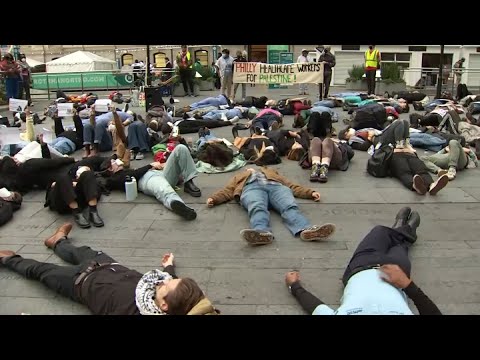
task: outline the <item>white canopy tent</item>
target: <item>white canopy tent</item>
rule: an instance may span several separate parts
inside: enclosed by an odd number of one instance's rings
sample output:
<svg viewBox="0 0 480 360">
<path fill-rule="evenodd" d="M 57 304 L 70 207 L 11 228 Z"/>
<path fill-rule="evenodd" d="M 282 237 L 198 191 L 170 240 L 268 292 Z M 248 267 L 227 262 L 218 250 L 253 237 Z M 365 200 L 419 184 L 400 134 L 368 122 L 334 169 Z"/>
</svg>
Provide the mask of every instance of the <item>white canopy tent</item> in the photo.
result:
<svg viewBox="0 0 480 360">
<path fill-rule="evenodd" d="M 46 63 L 46 69 L 47 73 L 55 73 L 78 72 L 110 70 L 114 70 L 117 69 L 117 63 L 114 61 L 86 51 L 78 51 Z"/>
<path fill-rule="evenodd" d="M 43 65 L 44 63 L 27 57 L 26 60 L 27 64 L 31 67 L 34 67 L 39 65 Z"/>
</svg>

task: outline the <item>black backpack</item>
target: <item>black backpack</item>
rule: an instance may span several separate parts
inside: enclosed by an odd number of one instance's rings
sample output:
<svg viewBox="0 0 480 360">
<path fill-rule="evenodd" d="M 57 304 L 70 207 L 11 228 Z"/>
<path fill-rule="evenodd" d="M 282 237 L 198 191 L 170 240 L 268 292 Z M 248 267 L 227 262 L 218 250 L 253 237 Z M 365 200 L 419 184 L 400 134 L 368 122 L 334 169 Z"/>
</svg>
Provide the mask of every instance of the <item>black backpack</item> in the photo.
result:
<svg viewBox="0 0 480 360">
<path fill-rule="evenodd" d="M 12 219 L 13 215 L 13 210 L 12 205 L 8 202 L 1 200 L 0 201 L 0 226 L 4 225 L 6 223 Z"/>
<path fill-rule="evenodd" d="M 381 178 L 389 176 L 389 166 L 393 153 L 393 148 L 389 145 L 385 145 L 376 150 L 375 148 L 374 154 L 370 158 L 367 163 L 367 172 L 373 176 Z"/>
</svg>

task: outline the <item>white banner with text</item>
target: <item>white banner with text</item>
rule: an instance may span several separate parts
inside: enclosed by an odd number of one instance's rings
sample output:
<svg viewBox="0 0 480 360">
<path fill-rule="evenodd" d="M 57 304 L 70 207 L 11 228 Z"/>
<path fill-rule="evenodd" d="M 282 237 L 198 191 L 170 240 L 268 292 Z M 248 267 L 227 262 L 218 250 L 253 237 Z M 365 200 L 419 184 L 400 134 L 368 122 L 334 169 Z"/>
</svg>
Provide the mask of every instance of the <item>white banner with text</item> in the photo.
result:
<svg viewBox="0 0 480 360">
<path fill-rule="evenodd" d="M 323 83 L 323 63 L 304 63 L 282 64 L 268 64 L 248 62 L 234 62 L 234 70 L 233 83 L 240 83 L 263 84 L 275 84 L 290 85 L 306 83 L 315 83 L 313 84 Z"/>
</svg>

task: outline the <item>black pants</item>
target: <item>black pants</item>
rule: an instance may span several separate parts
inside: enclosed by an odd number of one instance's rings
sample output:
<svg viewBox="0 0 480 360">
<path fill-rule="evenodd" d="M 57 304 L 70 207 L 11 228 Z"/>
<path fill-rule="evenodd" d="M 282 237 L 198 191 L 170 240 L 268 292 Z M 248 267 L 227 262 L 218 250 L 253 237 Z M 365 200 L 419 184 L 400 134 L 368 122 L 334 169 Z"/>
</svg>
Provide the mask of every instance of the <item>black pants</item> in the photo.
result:
<svg viewBox="0 0 480 360">
<path fill-rule="evenodd" d="M 185 120 L 178 123 L 179 130 L 181 134 L 195 133 L 199 131 L 200 128 L 206 127 L 210 129 L 227 126 L 231 126 L 233 124 L 229 121 L 215 120 Z"/>
<path fill-rule="evenodd" d="M 418 174 L 423 180 L 428 189 L 433 182 L 434 182 L 426 166 L 423 161 L 418 158 L 415 154 L 401 153 L 393 153 L 389 166 L 390 174 L 400 180 L 404 186 L 413 191 L 413 177 Z"/>
<path fill-rule="evenodd" d="M 321 100 L 328 97 L 329 90 L 332 76 L 332 73 L 330 72 L 324 72 L 323 80 L 323 84 L 319 84 L 319 100 Z"/>
<path fill-rule="evenodd" d="M 65 137 L 73 141 L 77 145 L 81 143 L 83 147 L 83 122 L 78 114 L 73 117 L 73 120 L 75 128 L 75 132 L 69 131 L 65 131 L 62 120 L 63 118 L 55 116 L 53 117 L 54 123 L 54 129 L 56 137 Z"/>
<path fill-rule="evenodd" d="M 193 75 L 193 74 L 191 69 L 180 69 L 179 72 L 180 78 L 184 89 L 185 95 L 192 94 L 193 96 L 194 92 Z M 189 92 L 188 88 L 189 86 L 190 90 Z"/>
<path fill-rule="evenodd" d="M 71 210 L 68 204 L 76 201 L 80 209 L 87 207 L 90 200 L 100 198 L 100 191 L 93 171 L 87 171 L 82 173 L 80 177 L 77 181 L 77 185 L 74 187 L 72 182 L 72 178 L 66 173 L 55 178 L 56 184 L 48 190 L 48 203 L 51 210 L 59 212 L 60 214 L 69 213 Z"/>
<path fill-rule="evenodd" d="M 376 74 L 376 70 L 367 70 L 365 71 L 368 89 L 368 95 L 375 94 L 375 88 Z"/>
<path fill-rule="evenodd" d="M 410 122 L 407 120 L 402 120 L 398 119 L 389 126 L 383 130 L 381 135 L 375 138 L 374 144 L 376 145 L 379 141 L 383 144 L 391 144 L 395 146 L 396 142 L 406 139 L 410 137 L 409 130 L 410 126 Z"/>
<path fill-rule="evenodd" d="M 28 102 L 28 106 L 29 105 L 32 103 L 30 89 L 30 77 L 26 77 L 28 78 L 23 78 L 23 80 L 19 82 L 18 92 L 19 90 L 18 98 L 21 99 L 23 98 L 23 94 L 25 91 L 25 98 Z"/>
<path fill-rule="evenodd" d="M 411 232 L 411 227 L 407 225 L 397 229 L 381 226 L 375 226 L 365 237 L 357 247 L 344 273 L 342 280 L 345 287 L 352 275 L 360 271 L 377 265 L 392 264 L 397 264 L 410 278 L 411 268 L 411 263 L 408 256 L 408 245 L 409 247 L 408 237 Z M 307 313 L 312 314 L 316 307 L 324 303 L 322 301 L 306 290 L 302 288 L 297 288 L 294 294 L 295 297 L 302 307 Z"/>
<path fill-rule="evenodd" d="M 397 93 L 396 94 L 398 98 L 398 99 L 402 98 L 409 103 L 409 104 L 414 102 L 415 101 L 420 101 L 424 99 L 427 95 L 424 93 L 417 92 L 413 91 L 401 91 Z"/>
<path fill-rule="evenodd" d="M 441 122 L 443 118 L 440 114 L 434 113 L 430 113 L 419 119 L 420 126 L 432 126 L 437 127 Z"/>
<path fill-rule="evenodd" d="M 91 261 L 96 261 L 99 263 L 107 263 L 116 262 L 115 260 L 102 252 L 93 251 L 89 246 L 76 247 L 66 238 L 57 243 L 54 249 L 55 254 L 65 261 L 74 266 L 61 266 L 29 259 L 25 259 L 18 255 L 8 258 L 4 261 L 4 265 L 8 268 L 25 277 L 32 280 L 38 280 L 48 287 L 56 292 L 77 302 L 82 302 L 75 297 L 74 288 L 74 284 L 77 277 L 89 266 Z"/>
</svg>

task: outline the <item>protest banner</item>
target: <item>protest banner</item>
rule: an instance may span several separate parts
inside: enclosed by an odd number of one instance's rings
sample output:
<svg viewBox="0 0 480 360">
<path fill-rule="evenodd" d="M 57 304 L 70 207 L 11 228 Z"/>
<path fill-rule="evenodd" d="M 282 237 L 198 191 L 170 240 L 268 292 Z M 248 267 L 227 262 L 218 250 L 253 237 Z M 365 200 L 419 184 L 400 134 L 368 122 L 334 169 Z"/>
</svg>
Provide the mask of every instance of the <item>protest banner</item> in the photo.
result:
<svg viewBox="0 0 480 360">
<path fill-rule="evenodd" d="M 57 105 L 58 113 L 58 117 L 62 117 L 71 116 L 73 115 L 73 103 L 58 103 Z"/>
<path fill-rule="evenodd" d="M 100 112 L 108 112 L 112 102 L 108 99 L 97 99 L 95 103 L 95 111 Z"/>
<path fill-rule="evenodd" d="M 240 83 L 263 84 L 278 84 L 291 85 L 305 83 L 315 83 L 313 84 L 323 83 L 323 63 L 304 63 L 282 64 L 268 64 L 248 62 L 234 62 L 234 72 L 233 83 Z"/>
<path fill-rule="evenodd" d="M 9 101 L 9 111 L 16 112 L 23 112 L 27 106 L 28 105 L 28 101 L 26 100 L 10 98 Z"/>
</svg>

